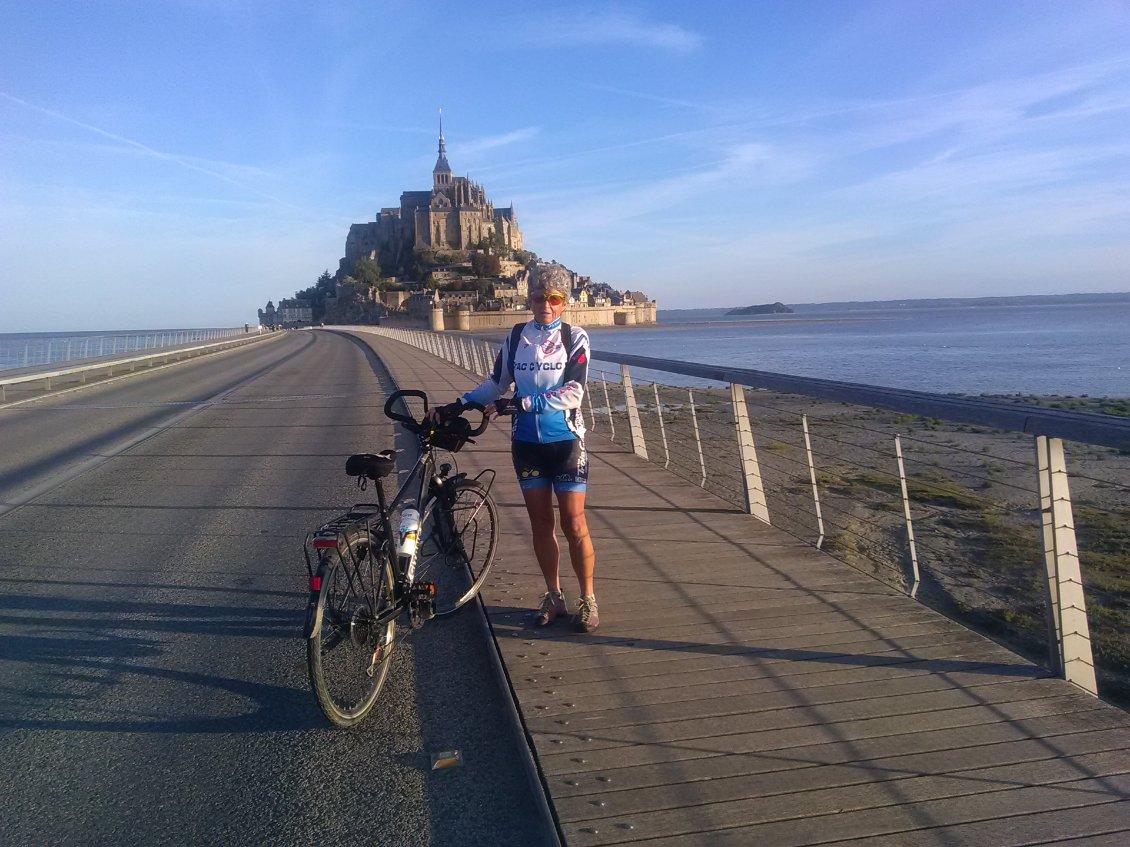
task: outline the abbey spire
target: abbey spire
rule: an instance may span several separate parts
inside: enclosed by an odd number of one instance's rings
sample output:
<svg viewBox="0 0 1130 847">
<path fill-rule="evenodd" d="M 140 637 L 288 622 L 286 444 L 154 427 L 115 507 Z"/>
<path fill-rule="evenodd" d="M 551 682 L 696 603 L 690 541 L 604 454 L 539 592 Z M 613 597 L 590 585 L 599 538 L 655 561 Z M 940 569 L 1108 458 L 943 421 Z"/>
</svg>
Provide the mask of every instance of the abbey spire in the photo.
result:
<svg viewBox="0 0 1130 847">
<path fill-rule="evenodd" d="M 433 170 L 433 189 L 438 189 L 451 183 L 452 175 L 451 169 L 446 157 L 445 141 L 443 133 L 442 122 L 442 110 L 440 110 L 439 129 L 438 158 L 435 166 Z"/>
</svg>

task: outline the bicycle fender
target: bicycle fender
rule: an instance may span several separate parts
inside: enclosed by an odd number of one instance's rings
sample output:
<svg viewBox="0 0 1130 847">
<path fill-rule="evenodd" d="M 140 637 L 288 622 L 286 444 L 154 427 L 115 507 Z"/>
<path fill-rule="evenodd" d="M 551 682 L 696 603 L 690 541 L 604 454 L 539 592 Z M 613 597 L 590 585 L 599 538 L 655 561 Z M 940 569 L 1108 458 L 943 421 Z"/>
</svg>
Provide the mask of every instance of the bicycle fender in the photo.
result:
<svg viewBox="0 0 1130 847">
<path fill-rule="evenodd" d="M 311 591 L 307 606 L 304 627 L 304 637 L 308 639 L 312 638 L 316 632 L 320 630 L 322 619 L 322 609 L 320 609 L 318 603 L 319 591 Z"/>
</svg>

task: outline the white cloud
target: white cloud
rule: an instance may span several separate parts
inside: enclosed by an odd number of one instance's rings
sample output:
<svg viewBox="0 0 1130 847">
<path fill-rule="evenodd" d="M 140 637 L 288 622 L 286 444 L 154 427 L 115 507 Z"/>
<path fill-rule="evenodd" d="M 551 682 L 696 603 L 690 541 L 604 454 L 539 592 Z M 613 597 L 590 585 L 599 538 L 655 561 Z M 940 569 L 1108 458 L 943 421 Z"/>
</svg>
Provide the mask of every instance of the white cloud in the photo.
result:
<svg viewBox="0 0 1130 847">
<path fill-rule="evenodd" d="M 526 45 L 581 46 L 625 45 L 683 53 L 693 52 L 703 45 L 703 36 L 679 25 L 647 21 L 629 12 L 602 10 L 588 13 L 574 13 L 537 22 L 525 36 Z"/>
<path fill-rule="evenodd" d="M 250 172 L 246 167 L 227 163 L 210 162 L 206 160 L 163 152 L 141 142 L 125 137 L 0 91 L 0 97 L 24 108 L 80 128 L 88 132 L 117 143 L 135 152 L 215 179 L 280 205 L 294 207 L 290 203 L 257 188 L 242 180 L 220 171 L 220 167 L 230 172 Z"/>
<path fill-rule="evenodd" d="M 450 151 L 453 155 L 457 154 L 460 158 L 472 159 L 487 151 L 527 141 L 537 136 L 541 127 L 531 126 L 498 135 L 482 137 L 465 143 L 460 143 L 451 147 Z"/>
</svg>

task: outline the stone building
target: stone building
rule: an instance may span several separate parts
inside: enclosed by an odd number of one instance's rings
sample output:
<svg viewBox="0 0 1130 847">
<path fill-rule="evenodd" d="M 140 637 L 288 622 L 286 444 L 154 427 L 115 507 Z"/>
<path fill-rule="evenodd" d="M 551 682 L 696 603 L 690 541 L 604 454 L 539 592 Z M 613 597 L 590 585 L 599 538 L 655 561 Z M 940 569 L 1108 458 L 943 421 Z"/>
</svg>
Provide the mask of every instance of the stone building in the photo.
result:
<svg viewBox="0 0 1130 847">
<path fill-rule="evenodd" d="M 462 251 L 473 249 L 484 243 L 499 242 L 508 250 L 524 250 L 523 238 L 512 207 L 497 210 L 481 186 L 468 178 L 454 176 L 447 159 L 441 120 L 437 161 L 433 171 L 433 185 L 430 191 L 406 191 L 401 194 L 399 207 L 381 208 L 375 221 L 350 226 L 341 270 L 349 274 L 359 257 L 376 255 L 383 265 L 399 264 L 415 249 Z"/>
<path fill-rule="evenodd" d="M 308 301 L 299 298 L 281 299 L 276 311 L 278 324 L 285 327 L 309 326 L 312 322 L 312 306 Z"/>
</svg>

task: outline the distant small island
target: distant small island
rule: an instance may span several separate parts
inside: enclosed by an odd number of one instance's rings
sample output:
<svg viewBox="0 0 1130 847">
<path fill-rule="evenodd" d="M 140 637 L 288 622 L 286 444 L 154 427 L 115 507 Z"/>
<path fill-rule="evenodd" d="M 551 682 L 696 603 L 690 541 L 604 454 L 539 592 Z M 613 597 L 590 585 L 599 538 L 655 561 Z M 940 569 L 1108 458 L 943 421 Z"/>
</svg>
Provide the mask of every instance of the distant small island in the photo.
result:
<svg viewBox="0 0 1130 847">
<path fill-rule="evenodd" d="M 725 315 L 751 315 L 780 314 L 793 313 L 794 310 L 780 302 L 770 304 L 752 305 L 744 307 L 740 307 L 729 310 Z"/>
</svg>

